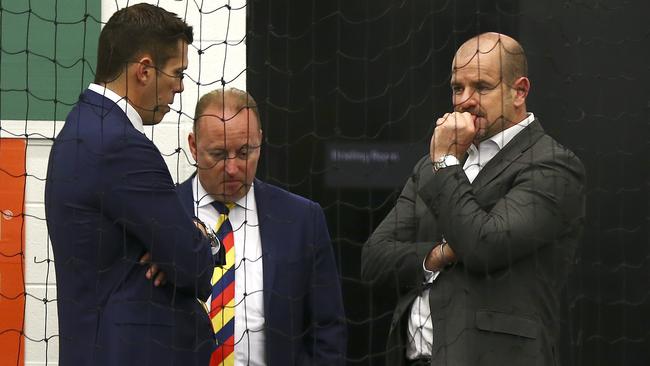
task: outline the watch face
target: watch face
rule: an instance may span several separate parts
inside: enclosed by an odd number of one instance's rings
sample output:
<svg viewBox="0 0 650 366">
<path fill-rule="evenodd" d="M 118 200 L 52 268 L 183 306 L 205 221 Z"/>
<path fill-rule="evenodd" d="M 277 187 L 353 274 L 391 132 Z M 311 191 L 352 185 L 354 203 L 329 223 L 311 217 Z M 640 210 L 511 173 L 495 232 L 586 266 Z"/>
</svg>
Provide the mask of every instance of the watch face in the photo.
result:
<svg viewBox="0 0 650 366">
<path fill-rule="evenodd" d="M 446 167 L 455 165 L 459 165 L 459 161 L 455 156 L 451 155 L 445 155 L 440 159 L 434 162 L 433 163 L 433 168 L 434 172 Z"/>
</svg>

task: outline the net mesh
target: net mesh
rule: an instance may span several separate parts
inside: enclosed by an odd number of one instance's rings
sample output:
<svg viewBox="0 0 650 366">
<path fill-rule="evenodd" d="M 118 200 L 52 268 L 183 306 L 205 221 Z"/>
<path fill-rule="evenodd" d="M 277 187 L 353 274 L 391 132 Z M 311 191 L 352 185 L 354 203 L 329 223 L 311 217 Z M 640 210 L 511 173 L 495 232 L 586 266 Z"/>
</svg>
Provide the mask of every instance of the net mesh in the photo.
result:
<svg viewBox="0 0 650 366">
<path fill-rule="evenodd" d="M 380 290 L 360 278 L 361 251 L 364 243 L 392 208 L 416 161 L 427 153 L 435 117 L 451 110 L 449 84 L 451 60 L 458 46 L 475 34 L 492 30 L 515 36 L 527 51 L 532 88 L 527 107 L 540 119 L 545 130 L 581 157 L 587 172 L 587 214 L 584 238 L 571 263 L 566 287 L 561 297 L 561 360 L 568 365 L 650 364 L 650 333 L 650 304 L 647 280 L 650 273 L 647 154 L 649 145 L 650 98 L 645 90 L 650 74 L 649 31 L 644 18 L 650 10 L 650 3 L 641 0 L 523 1 L 508 0 L 390 1 L 315 1 L 283 0 L 221 1 L 153 1 L 194 25 L 195 41 L 190 47 L 184 90 L 162 123 L 145 131 L 162 152 L 175 182 L 182 182 L 196 170 L 186 142 L 197 98 L 213 89 L 232 86 L 248 90 L 258 101 L 265 136 L 257 177 L 319 202 L 325 211 L 340 276 L 349 335 L 347 361 L 349 365 L 381 365 L 397 293 Z M 69 110 L 94 76 L 98 32 L 113 12 L 133 2 L 89 0 L 59 1 L 33 0 L 29 2 L 0 1 L 0 141 L 2 182 L 25 181 L 2 187 L 0 239 L 0 308 L 6 307 L 0 325 L 2 364 L 30 363 L 52 365 L 58 364 L 58 337 L 55 265 L 45 223 L 43 197 L 49 149 Z M 9 199 L 24 195 L 24 208 L 9 209 Z M 7 165 L 15 156 L 27 162 L 22 168 Z M 19 154 L 9 153 L 9 140 L 23 140 L 25 144 L 10 147 Z M 17 224 L 17 236 L 5 236 Z"/>
</svg>

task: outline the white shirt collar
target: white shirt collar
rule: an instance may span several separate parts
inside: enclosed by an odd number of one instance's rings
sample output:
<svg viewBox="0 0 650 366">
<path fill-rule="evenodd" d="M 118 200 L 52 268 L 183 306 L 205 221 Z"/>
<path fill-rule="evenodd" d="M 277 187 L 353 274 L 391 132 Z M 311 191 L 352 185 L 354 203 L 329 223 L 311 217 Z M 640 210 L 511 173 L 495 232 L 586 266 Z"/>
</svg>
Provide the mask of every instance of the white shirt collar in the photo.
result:
<svg viewBox="0 0 650 366">
<path fill-rule="evenodd" d="M 517 124 L 510 127 L 493 136 L 488 139 L 496 143 L 499 149 L 500 150 L 516 136 L 520 132 L 531 123 L 535 120 L 534 113 L 528 113 L 528 117 L 523 120 Z"/>
<path fill-rule="evenodd" d="M 123 110 L 132 124 L 139 132 L 144 133 L 144 130 L 142 118 L 132 105 L 130 105 L 125 97 L 119 95 L 113 91 L 99 84 L 91 83 L 88 88 L 90 90 L 107 98 L 117 104 L 118 107 Z"/>
<path fill-rule="evenodd" d="M 195 210 L 201 207 L 209 205 L 216 200 L 206 191 L 198 178 L 198 175 L 195 175 L 191 182 L 193 189 L 192 189 L 194 201 L 196 203 Z M 247 210 L 255 211 L 256 203 L 255 205 L 254 184 L 252 182 L 249 190 L 246 195 L 235 202 L 236 206 L 243 208 Z"/>
<path fill-rule="evenodd" d="M 479 143 L 478 147 L 472 144 L 468 150 L 468 154 L 472 155 L 484 149 L 488 145 L 496 145 L 497 151 L 499 151 L 511 141 L 514 137 L 535 120 L 535 117 L 533 113 L 528 113 L 528 117 L 516 124 Z"/>
</svg>

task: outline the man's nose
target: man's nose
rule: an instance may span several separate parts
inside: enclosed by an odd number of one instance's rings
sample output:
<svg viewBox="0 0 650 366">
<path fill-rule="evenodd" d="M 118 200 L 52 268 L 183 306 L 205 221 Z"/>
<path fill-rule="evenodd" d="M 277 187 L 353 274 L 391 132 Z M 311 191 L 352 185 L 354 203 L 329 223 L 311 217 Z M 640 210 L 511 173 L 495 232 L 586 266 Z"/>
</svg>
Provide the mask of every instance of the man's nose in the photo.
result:
<svg viewBox="0 0 650 366">
<path fill-rule="evenodd" d="M 454 102 L 455 106 L 455 110 L 462 112 L 471 111 L 475 109 L 479 105 L 477 92 L 471 89 L 467 88 L 462 94 L 457 96 Z"/>
<path fill-rule="evenodd" d="M 184 87 L 183 78 L 180 78 L 178 82 L 178 84 L 174 91 L 176 93 L 182 93 L 184 91 Z"/>
<path fill-rule="evenodd" d="M 238 163 L 239 165 L 239 159 L 233 158 L 228 157 L 225 161 L 225 170 L 227 174 L 232 176 L 234 175 L 238 172 L 239 168 Z"/>
</svg>

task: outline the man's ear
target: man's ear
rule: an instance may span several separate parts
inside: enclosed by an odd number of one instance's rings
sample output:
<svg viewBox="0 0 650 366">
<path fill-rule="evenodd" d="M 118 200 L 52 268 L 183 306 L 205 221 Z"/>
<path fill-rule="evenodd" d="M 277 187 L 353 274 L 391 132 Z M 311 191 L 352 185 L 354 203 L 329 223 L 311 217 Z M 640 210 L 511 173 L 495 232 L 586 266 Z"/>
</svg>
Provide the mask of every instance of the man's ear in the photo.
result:
<svg viewBox="0 0 650 366">
<path fill-rule="evenodd" d="M 136 80 L 141 84 L 145 84 L 154 79 L 156 70 L 152 58 L 148 55 L 143 55 L 134 63 Z"/>
<path fill-rule="evenodd" d="M 519 107 L 525 104 L 530 88 L 530 80 L 526 77 L 520 77 L 516 79 L 512 86 L 513 92 L 514 90 L 514 95 L 513 102 L 516 107 Z"/>
<path fill-rule="evenodd" d="M 190 132 L 188 136 L 188 144 L 192 155 L 194 159 L 198 166 L 197 152 L 196 137 L 197 136 L 193 133 L 195 132 Z"/>
</svg>

